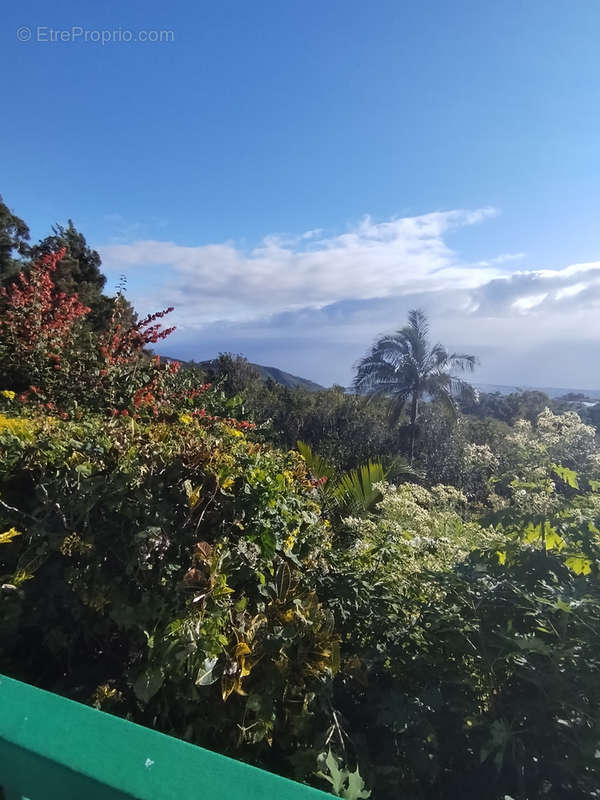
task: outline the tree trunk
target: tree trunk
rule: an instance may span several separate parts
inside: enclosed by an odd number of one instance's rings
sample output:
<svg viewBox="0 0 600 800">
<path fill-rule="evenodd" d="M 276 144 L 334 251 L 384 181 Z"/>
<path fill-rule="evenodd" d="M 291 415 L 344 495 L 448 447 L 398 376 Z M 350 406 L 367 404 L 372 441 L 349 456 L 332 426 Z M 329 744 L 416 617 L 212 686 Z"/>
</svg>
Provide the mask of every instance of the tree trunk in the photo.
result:
<svg viewBox="0 0 600 800">
<path fill-rule="evenodd" d="M 414 453 L 416 433 L 416 423 L 418 412 L 418 403 L 419 399 L 417 391 L 413 391 L 411 403 L 410 420 L 411 425 L 410 436 L 410 464 L 412 465 L 414 457 Z"/>
</svg>

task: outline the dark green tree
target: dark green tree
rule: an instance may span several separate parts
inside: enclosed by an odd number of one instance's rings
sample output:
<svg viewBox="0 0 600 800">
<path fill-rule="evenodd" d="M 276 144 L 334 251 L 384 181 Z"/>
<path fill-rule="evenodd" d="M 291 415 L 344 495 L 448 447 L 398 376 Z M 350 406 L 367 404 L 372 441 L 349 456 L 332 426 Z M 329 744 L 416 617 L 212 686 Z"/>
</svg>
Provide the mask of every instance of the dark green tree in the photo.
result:
<svg viewBox="0 0 600 800">
<path fill-rule="evenodd" d="M 457 412 L 457 398 L 474 393 L 472 386 L 453 374 L 458 371 L 473 370 L 477 362 L 476 357 L 468 354 L 449 353 L 445 347 L 439 343 L 431 345 L 429 338 L 429 325 L 425 314 L 420 310 L 411 310 L 409 314 L 409 324 L 394 333 L 382 336 L 377 340 L 369 352 L 359 363 L 353 386 L 357 392 L 373 395 L 383 395 L 392 399 L 391 418 L 394 423 L 398 421 L 407 403 L 410 403 L 409 413 L 410 429 L 409 456 L 413 463 L 419 403 L 425 395 L 438 401 L 453 413 Z"/>
<path fill-rule="evenodd" d="M 29 244 L 30 232 L 26 223 L 12 212 L 6 205 L 0 194 L 0 285 L 5 283 L 22 268 L 22 262 L 18 257 L 25 257 L 29 251 Z"/>
<path fill-rule="evenodd" d="M 243 355 L 236 355 L 229 352 L 221 352 L 218 357 L 210 361 L 201 363 L 201 367 L 206 370 L 209 380 L 220 383 L 219 384 L 228 397 L 240 394 L 241 392 L 262 389 L 263 383 L 259 372 Z"/>
<path fill-rule="evenodd" d="M 552 404 L 548 395 L 538 390 L 522 390 L 508 394 L 503 394 L 499 392 L 489 393 L 481 393 L 478 398 L 468 397 L 461 402 L 461 409 L 464 413 L 481 418 L 495 418 L 511 425 L 518 419 L 527 419 L 533 424 L 541 412 Z M 567 406 L 562 410 L 567 410 Z"/>
<path fill-rule="evenodd" d="M 114 309 L 114 299 L 103 294 L 106 279 L 101 270 L 101 258 L 98 252 L 89 246 L 84 236 L 75 226 L 70 219 L 66 227 L 58 224 L 52 227 L 52 233 L 30 249 L 32 259 L 66 248 L 66 253 L 56 268 L 55 281 L 60 290 L 68 294 L 77 293 L 81 301 L 91 309 L 87 322 L 93 330 L 105 329 L 108 324 Z M 124 324 L 130 323 L 134 317 L 132 307 L 126 302 L 126 318 Z"/>
</svg>

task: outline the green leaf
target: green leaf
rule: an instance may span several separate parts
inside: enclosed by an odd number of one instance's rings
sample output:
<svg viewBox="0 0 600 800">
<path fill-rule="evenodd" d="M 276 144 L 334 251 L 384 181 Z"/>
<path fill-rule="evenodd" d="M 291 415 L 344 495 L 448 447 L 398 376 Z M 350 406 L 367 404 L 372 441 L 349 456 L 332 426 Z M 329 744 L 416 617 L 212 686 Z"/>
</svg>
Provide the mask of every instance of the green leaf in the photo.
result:
<svg viewBox="0 0 600 800">
<path fill-rule="evenodd" d="M 551 550 L 555 549 L 559 551 L 563 550 L 567 546 L 565 541 L 554 529 L 547 525 L 546 528 L 545 538 L 546 550 Z"/>
<path fill-rule="evenodd" d="M 566 566 L 578 575 L 588 575 L 591 571 L 591 560 L 583 556 L 570 556 L 565 561 Z"/>
<path fill-rule="evenodd" d="M 93 468 L 92 465 L 89 461 L 87 461 L 80 464 L 76 466 L 76 472 L 86 478 L 91 476 Z"/>
<path fill-rule="evenodd" d="M 540 524 L 535 525 L 532 523 L 528 523 L 523 533 L 523 541 L 526 543 L 531 543 L 539 541 L 541 538 L 542 533 L 542 529 Z"/>
<path fill-rule="evenodd" d="M 371 796 L 371 791 L 366 790 L 364 782 L 357 765 L 356 770 L 348 774 L 348 783 L 347 788 L 343 790 L 342 797 L 346 800 L 365 800 Z"/>
<path fill-rule="evenodd" d="M 344 773 L 339 767 L 336 758 L 329 749 L 325 762 L 331 777 L 330 783 L 331 782 L 333 791 L 337 796 L 341 796 L 341 792 L 344 784 Z"/>
<path fill-rule="evenodd" d="M 572 488 L 577 489 L 579 488 L 578 477 L 576 472 L 568 468 L 559 465 L 553 464 L 552 467 L 553 472 Z"/>
<path fill-rule="evenodd" d="M 217 656 L 212 658 L 206 658 L 203 663 L 203 664 L 198 673 L 195 683 L 196 686 L 206 686 L 215 683 L 219 678 L 212 673 L 218 660 Z"/>
<path fill-rule="evenodd" d="M 548 655 L 552 652 L 550 647 L 541 639 L 537 637 L 528 636 L 523 638 L 516 638 L 515 643 L 519 649 L 528 652 L 536 652 L 544 655 Z"/>
<path fill-rule="evenodd" d="M 327 482 L 324 485 L 324 489 L 328 490 L 328 485 L 335 475 L 335 469 L 333 465 L 316 453 L 313 452 L 311 447 L 306 443 L 301 441 L 297 441 L 297 448 L 305 461 L 308 469 L 315 478 L 326 478 Z"/>
<path fill-rule="evenodd" d="M 145 704 L 159 691 L 164 681 L 164 676 L 161 669 L 157 667 L 151 667 L 146 671 L 139 675 L 133 685 L 133 689 L 138 699 Z"/>
<path fill-rule="evenodd" d="M 262 555 L 268 559 L 272 558 L 275 552 L 277 541 L 275 534 L 270 529 L 264 529 L 261 533 L 259 537 L 260 546 Z"/>
</svg>

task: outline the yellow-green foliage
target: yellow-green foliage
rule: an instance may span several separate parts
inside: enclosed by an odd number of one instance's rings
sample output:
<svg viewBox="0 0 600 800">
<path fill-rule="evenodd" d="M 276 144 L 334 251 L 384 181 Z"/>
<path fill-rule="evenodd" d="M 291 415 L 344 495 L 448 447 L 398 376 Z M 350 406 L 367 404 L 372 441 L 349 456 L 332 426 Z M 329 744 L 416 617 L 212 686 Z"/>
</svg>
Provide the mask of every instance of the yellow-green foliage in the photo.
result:
<svg viewBox="0 0 600 800">
<path fill-rule="evenodd" d="M 42 417 L 29 419 L 0 417 L 0 460 L 4 467 L 0 486 L 1 582 L 21 588 L 5 601 L 0 631 L 3 643 L 0 670 L 22 675 L 52 688 L 67 668 L 77 673 L 86 698 L 198 742 L 214 745 L 214 736 L 221 736 L 223 748 L 255 747 L 291 740 L 290 709 L 304 704 L 308 716 L 324 678 L 337 670 L 337 642 L 331 614 L 322 608 L 306 573 L 317 568 L 330 539 L 299 454 L 283 454 L 248 440 L 241 431 L 216 422 L 208 428 L 192 417 L 171 423 L 140 424 L 131 420 L 91 416 L 77 423 Z"/>
<path fill-rule="evenodd" d="M 316 780 L 344 796 L 444 798 L 466 796 L 497 800 L 507 795 L 542 800 L 588 797 L 599 783 L 597 749 L 600 593 L 600 494 L 590 433 L 573 418 L 544 417 L 540 430 L 516 425 L 503 449 L 474 444 L 468 456 L 490 475 L 497 502 L 473 506 L 459 489 L 444 485 L 374 483 L 368 490 L 379 502 L 358 505 L 360 515 L 326 521 L 317 501 L 328 494 L 300 454 L 276 451 L 243 433 L 233 420 L 200 419 L 190 409 L 153 422 L 86 413 L 78 422 L 29 410 L 27 418 L 10 408 L 0 418 L 0 671 L 73 695 L 96 706 L 301 779 Z"/>
</svg>

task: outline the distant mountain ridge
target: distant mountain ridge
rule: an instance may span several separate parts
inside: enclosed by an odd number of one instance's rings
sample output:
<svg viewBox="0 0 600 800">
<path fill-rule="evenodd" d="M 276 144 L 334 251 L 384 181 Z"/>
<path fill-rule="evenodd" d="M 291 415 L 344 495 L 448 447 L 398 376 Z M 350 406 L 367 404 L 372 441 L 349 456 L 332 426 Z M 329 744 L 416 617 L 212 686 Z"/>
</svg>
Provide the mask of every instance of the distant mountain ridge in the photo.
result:
<svg viewBox="0 0 600 800">
<path fill-rule="evenodd" d="M 551 387 L 524 385 L 509 385 L 482 383 L 474 381 L 471 384 L 483 393 L 499 393 L 503 395 L 533 390 L 543 392 L 553 399 L 561 397 L 570 393 L 579 393 L 590 399 L 600 401 L 600 389 L 581 389 L 570 387 Z M 287 372 L 276 367 L 261 365 L 250 361 L 249 364 L 257 370 L 264 381 L 271 379 L 276 383 L 291 388 L 300 388 L 310 391 L 321 391 L 327 388 L 313 381 Z M 211 366 L 212 359 L 197 362 L 197 366 L 207 368 Z M 346 391 L 350 393 L 355 390 L 351 387 L 347 387 Z"/>
<path fill-rule="evenodd" d="M 251 362 L 248 362 L 250 366 L 256 369 L 264 381 L 271 379 L 276 383 L 291 388 L 300 388 L 309 391 L 320 391 L 326 388 L 321 385 L 308 379 L 300 377 L 284 371 L 276 367 L 262 365 Z M 212 360 L 206 360 L 198 363 L 201 368 L 210 368 L 212 364 Z"/>
<path fill-rule="evenodd" d="M 264 380 L 271 379 L 277 383 L 292 388 L 302 388 L 311 391 L 319 391 L 325 388 L 321 385 L 308 379 L 297 376 L 286 372 L 275 367 L 266 366 L 252 363 L 252 366 L 260 373 Z"/>
</svg>

